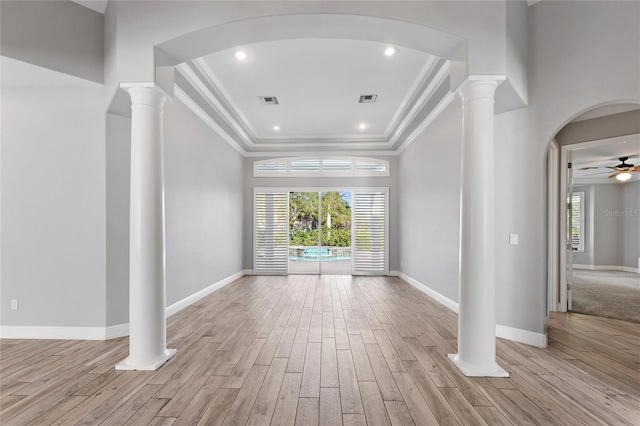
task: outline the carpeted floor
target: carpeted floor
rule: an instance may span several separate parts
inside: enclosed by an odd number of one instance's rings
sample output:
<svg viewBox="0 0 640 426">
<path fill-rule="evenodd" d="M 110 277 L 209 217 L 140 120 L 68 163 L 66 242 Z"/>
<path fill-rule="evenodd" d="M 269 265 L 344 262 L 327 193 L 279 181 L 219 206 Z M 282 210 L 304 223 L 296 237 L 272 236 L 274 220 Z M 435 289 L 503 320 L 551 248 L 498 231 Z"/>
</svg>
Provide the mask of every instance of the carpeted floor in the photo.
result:
<svg viewBox="0 0 640 426">
<path fill-rule="evenodd" d="M 636 322 L 640 323 L 640 274 L 616 271 L 594 271 L 573 269 L 572 311 L 587 314 Z"/>
</svg>

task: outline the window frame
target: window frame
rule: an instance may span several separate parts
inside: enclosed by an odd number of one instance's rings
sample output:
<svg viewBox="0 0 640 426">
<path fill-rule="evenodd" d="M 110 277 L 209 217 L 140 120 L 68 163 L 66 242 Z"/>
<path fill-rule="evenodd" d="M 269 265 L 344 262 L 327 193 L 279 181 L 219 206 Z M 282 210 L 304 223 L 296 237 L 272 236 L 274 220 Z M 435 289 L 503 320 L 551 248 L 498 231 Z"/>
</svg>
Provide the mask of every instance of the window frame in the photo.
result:
<svg viewBox="0 0 640 426">
<path fill-rule="evenodd" d="M 389 177 L 389 161 L 380 159 L 364 157 L 322 157 L 315 156 L 311 157 L 297 157 L 277 158 L 253 161 L 253 177 L 373 177 L 378 176 Z M 312 164 L 318 162 L 317 168 L 301 168 L 297 171 L 294 165 L 303 163 Z M 343 163 L 346 167 L 340 168 L 336 167 L 336 163 Z"/>
<path fill-rule="evenodd" d="M 572 192 L 571 197 L 571 247 L 577 249 L 574 251 L 581 252 L 585 252 L 585 192 L 583 191 L 575 191 L 577 192 Z M 579 218 L 578 227 L 579 237 L 579 241 L 577 245 L 574 244 L 573 239 L 573 233 L 575 220 L 574 219 L 574 197 L 578 197 L 579 209 Z"/>
</svg>

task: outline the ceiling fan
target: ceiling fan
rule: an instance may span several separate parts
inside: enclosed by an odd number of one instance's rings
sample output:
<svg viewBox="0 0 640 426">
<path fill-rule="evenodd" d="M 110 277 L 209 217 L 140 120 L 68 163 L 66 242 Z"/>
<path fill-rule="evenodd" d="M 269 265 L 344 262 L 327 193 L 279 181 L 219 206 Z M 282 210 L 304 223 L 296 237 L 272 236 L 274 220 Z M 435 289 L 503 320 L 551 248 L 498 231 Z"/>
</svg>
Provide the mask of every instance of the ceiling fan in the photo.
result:
<svg viewBox="0 0 640 426">
<path fill-rule="evenodd" d="M 616 179 L 623 182 L 628 180 L 632 177 L 631 172 L 640 172 L 640 166 L 636 166 L 625 162 L 630 158 L 627 156 L 623 157 L 619 157 L 620 164 L 613 167 L 609 166 L 607 168 L 615 171 L 607 177 L 609 178 L 616 177 Z M 579 170 L 597 169 L 599 167 L 586 167 Z M 588 176 L 593 176 L 611 172 L 603 172 L 601 173 L 596 173 Z"/>
<path fill-rule="evenodd" d="M 609 178 L 614 177 L 621 181 L 625 181 L 631 178 L 631 172 L 640 172 L 640 166 L 634 166 L 634 164 L 629 164 L 625 162 L 630 157 L 620 157 L 621 164 L 613 167 L 606 167 L 616 171 L 609 176 Z"/>
</svg>

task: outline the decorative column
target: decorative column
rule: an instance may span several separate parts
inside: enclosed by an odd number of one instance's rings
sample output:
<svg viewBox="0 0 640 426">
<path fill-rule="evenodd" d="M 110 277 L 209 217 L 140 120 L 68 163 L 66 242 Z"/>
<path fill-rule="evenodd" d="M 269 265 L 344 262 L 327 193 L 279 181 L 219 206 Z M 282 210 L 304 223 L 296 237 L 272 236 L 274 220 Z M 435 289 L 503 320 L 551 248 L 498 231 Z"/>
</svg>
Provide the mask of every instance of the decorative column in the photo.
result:
<svg viewBox="0 0 640 426">
<path fill-rule="evenodd" d="M 176 349 L 166 349 L 164 212 L 163 149 L 163 107 L 167 98 L 164 92 L 153 84 L 132 83 L 120 85 L 130 94 L 132 105 L 131 129 L 130 232 L 129 314 L 129 356 L 116 366 L 116 370 L 156 370 L 175 354 Z"/>
<path fill-rule="evenodd" d="M 497 365 L 495 354 L 495 267 L 495 211 L 494 130 L 494 94 L 499 81 L 488 79 L 468 80 L 460 91 L 463 104 L 462 175 L 461 190 L 461 222 L 458 339 L 458 353 L 448 356 L 466 376 L 508 377 L 508 373 Z"/>
</svg>

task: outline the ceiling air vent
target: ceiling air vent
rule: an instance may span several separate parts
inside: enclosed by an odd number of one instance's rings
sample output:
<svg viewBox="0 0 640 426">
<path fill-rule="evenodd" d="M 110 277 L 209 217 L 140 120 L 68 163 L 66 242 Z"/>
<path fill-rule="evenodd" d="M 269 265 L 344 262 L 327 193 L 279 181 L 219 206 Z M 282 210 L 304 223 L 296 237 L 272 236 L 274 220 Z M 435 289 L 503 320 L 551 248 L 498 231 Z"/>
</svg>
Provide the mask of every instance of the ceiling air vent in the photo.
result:
<svg viewBox="0 0 640 426">
<path fill-rule="evenodd" d="M 260 102 L 266 105 L 278 105 L 279 103 L 276 97 L 274 96 L 260 96 L 258 97 L 260 101 Z"/>
<path fill-rule="evenodd" d="M 376 99 L 377 99 L 377 95 L 361 95 L 359 99 L 359 103 L 375 103 Z"/>
</svg>

